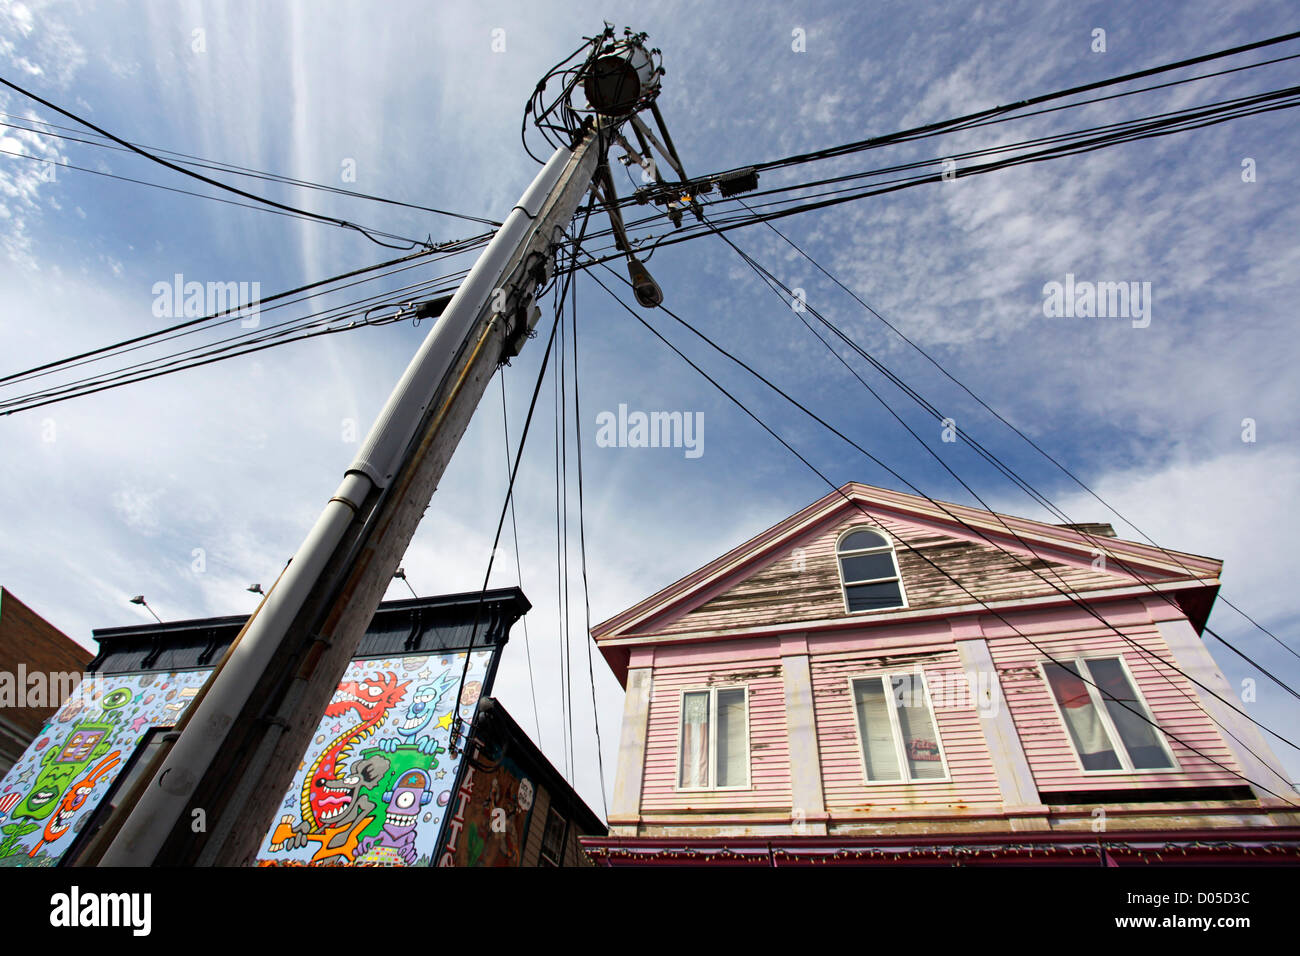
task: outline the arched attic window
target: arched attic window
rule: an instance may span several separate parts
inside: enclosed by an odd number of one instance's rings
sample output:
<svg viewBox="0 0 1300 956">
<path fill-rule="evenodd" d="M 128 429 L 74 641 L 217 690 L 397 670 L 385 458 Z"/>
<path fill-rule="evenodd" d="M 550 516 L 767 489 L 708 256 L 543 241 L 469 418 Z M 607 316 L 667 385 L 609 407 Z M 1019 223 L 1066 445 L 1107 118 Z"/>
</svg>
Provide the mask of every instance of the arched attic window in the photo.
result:
<svg viewBox="0 0 1300 956">
<path fill-rule="evenodd" d="M 907 606 L 900 578 L 893 545 L 885 534 L 878 530 L 858 527 L 850 530 L 841 537 L 837 545 L 837 556 L 846 609 L 850 613 L 872 611 Z"/>
</svg>

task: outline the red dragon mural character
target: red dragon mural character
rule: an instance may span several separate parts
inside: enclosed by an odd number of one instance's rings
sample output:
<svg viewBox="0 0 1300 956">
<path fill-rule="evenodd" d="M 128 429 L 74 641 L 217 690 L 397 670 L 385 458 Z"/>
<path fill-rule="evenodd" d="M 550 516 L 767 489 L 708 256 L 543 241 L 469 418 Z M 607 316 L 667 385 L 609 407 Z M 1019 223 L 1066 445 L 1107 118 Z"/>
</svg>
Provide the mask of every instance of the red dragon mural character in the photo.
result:
<svg viewBox="0 0 1300 956">
<path fill-rule="evenodd" d="M 324 749 L 305 775 L 300 802 L 301 819 L 295 826 L 289 814 L 282 817 L 272 836 L 271 851 L 306 846 L 309 841 L 321 844 L 310 862 L 317 863 L 335 856 L 350 860 L 357 844 L 358 834 L 373 820 L 374 802 L 360 792 L 363 787 L 372 785 L 388 771 L 388 761 L 381 757 L 358 760 L 345 771 L 347 758 L 357 744 L 373 734 L 384 724 L 391 709 L 401 700 L 410 681 L 399 681 L 393 672 L 376 673 L 362 679 L 342 682 L 325 713 L 325 717 L 341 717 L 354 710 L 361 721 L 346 729 Z"/>
</svg>

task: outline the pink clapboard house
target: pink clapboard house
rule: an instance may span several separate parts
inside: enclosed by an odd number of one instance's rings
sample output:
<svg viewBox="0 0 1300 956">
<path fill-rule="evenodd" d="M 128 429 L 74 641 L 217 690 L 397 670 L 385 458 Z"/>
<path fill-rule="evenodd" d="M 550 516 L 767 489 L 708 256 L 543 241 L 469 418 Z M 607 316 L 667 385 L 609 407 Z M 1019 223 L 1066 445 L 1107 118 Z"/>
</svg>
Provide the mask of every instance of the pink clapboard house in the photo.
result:
<svg viewBox="0 0 1300 956">
<path fill-rule="evenodd" d="M 1300 859 L 1300 800 L 1239 693 L 1220 673 L 1201 636 L 1219 587 L 1220 561 L 1116 538 L 1108 524 L 1054 526 L 851 482 L 593 629 L 593 638 L 626 691 L 609 837 L 583 839 L 595 862 L 607 865 L 710 863 L 780 865 L 815 862 L 1076 862 L 1093 865 Z"/>
</svg>

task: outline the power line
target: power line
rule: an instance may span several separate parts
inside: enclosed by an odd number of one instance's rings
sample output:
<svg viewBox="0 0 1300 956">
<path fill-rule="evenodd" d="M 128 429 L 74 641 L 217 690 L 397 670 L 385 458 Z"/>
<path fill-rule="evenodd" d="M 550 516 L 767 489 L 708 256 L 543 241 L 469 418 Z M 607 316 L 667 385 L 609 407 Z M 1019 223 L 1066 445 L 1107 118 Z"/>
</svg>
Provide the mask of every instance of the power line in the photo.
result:
<svg viewBox="0 0 1300 956">
<path fill-rule="evenodd" d="M 1190 109 L 1162 119 L 1149 117 L 1116 125 L 1117 129 L 1085 140 L 1072 133 L 1043 139 L 1057 144 L 995 161 L 887 180 L 869 187 L 845 187 L 807 196 L 797 196 L 749 207 L 747 214 L 715 218 L 713 228 L 725 232 L 950 179 L 967 178 L 1094 151 L 1131 142 L 1162 137 L 1225 123 L 1238 118 L 1300 107 L 1300 85 L 1245 98 L 1250 102 L 1233 101 L 1208 107 L 1199 112 Z M 669 214 L 658 213 L 627 225 L 631 246 L 646 262 L 659 248 L 687 242 L 711 231 L 700 222 L 656 236 L 632 234 L 638 225 L 663 222 Z M 940 165 L 952 157 L 944 157 L 904 165 L 899 169 Z M 732 197 L 700 203 L 703 211 L 737 201 Z M 625 257 L 621 250 L 591 259 L 594 265 Z M 1015 145 L 972 151 L 973 156 L 1009 151 Z M 792 184 L 768 192 L 792 192 L 806 188 L 805 184 Z M 873 177 L 881 171 L 870 171 L 854 178 Z M 596 232 L 595 237 L 607 236 L 610 231 Z M 778 207 L 760 213 L 764 207 Z"/>
<path fill-rule="evenodd" d="M 727 359 L 736 364 L 816 422 L 869 459 L 892 476 L 905 484 L 963 527 L 987 541 L 999 550 L 1011 555 L 981 532 L 971 527 L 937 501 L 924 493 L 887 464 L 776 385 L 748 364 L 718 344 L 671 310 L 661 305 L 660 309 Z M 1178 671 L 1187 679 L 1245 718 L 1295 749 L 1300 750 L 1300 745 L 1283 736 L 1250 716 L 1207 686 L 1184 672 Z M 1097 619 L 1113 629 L 1123 637 L 1129 639 L 1101 617 L 1093 612 Z M 1077 603 L 1076 598 L 1060 589 L 1054 588 L 1073 603 Z M 613 275 L 626 283 L 621 276 L 605 267 Z"/>
<path fill-rule="evenodd" d="M 1043 582 L 1068 600 L 1076 607 L 1089 614 L 1148 659 L 1164 665 L 1199 687 L 1249 720 L 1249 716 L 1216 692 L 1177 667 L 1172 661 L 1167 661 L 1143 646 L 1108 620 L 1089 602 L 1079 596 L 1077 592 L 1066 590 L 1065 582 L 1058 570 L 1008 525 L 1001 515 L 993 511 L 980 495 L 949 466 L 906 422 L 800 314 L 802 322 L 850 372 L 867 391 L 898 421 L 914 440 L 924 448 L 987 512 L 995 517 L 1005 530 L 1017 543 L 1051 570 L 1059 583 L 1053 583 L 1031 565 L 1027 565 L 1014 554 L 983 533 L 964 522 L 949 510 L 870 454 L 863 448 L 832 428 L 837 435 L 852 445 L 928 501 L 998 550 L 1010 557 L 1021 569 L 1030 571 Z M 780 285 L 787 293 L 791 291 L 770 272 L 724 236 L 719 236 L 738 254 L 778 297 L 783 296 L 776 286 Z M 1267 766 L 1267 761 L 1218 721 L 1153 663 L 1153 669 L 1190 703 L 1202 710 L 1211 721 Z M 1178 608 L 1177 604 L 1167 595 L 1163 595 L 1141 576 L 1124 566 L 1134 577 L 1154 594 L 1165 599 L 1171 607 Z M 1294 696 L 1300 697 L 1296 691 L 1261 668 L 1263 672 Z M 814 308 L 804 305 L 824 324 L 833 330 L 839 331 Z M 826 423 L 812 416 L 826 427 L 831 428 Z"/>
<path fill-rule="evenodd" d="M 418 293 L 431 294 L 429 290 L 445 281 L 445 277 L 436 277 L 394 290 L 388 290 L 351 302 L 261 328 L 235 334 L 219 341 L 152 358 L 120 369 L 103 372 L 49 389 L 0 401 L 0 412 L 11 414 L 123 386 L 300 340 L 319 334 L 346 331 L 356 328 L 390 324 L 390 320 L 372 322 L 367 316 L 376 309 L 389 304 L 401 293 Z M 319 328 L 326 324 L 362 314 L 362 319 L 342 328 Z M 250 338 L 257 342 L 276 339 L 267 345 L 235 351 Z M 314 328 L 319 330 L 292 336 L 288 334 Z"/>
<path fill-rule="evenodd" d="M 154 146 L 135 144 L 154 153 L 176 157 L 185 165 L 328 192 L 405 208 L 433 213 L 499 228 L 501 223 L 491 219 L 458 213 L 442 209 L 393 199 L 386 197 L 255 169 L 249 167 L 207 159 L 190 154 Z M 26 127 L 11 123 L 0 123 L 0 127 L 7 127 L 36 134 L 111 150 L 129 152 L 127 148 L 113 144 Z M 62 126 L 27 116 L 0 111 L 0 115 L 60 130 L 80 132 L 74 128 Z"/>
<path fill-rule="evenodd" d="M 942 511 L 963 527 L 987 541 L 996 548 L 1011 556 L 1010 553 L 977 530 L 973 528 L 934 499 L 923 493 L 914 485 L 860 445 L 785 392 L 742 360 L 720 346 L 678 315 L 665 307 L 661 306 L 664 312 L 719 353 L 742 368 L 788 402 L 861 453 L 898 480 L 907 485 L 937 508 Z M 1178 673 L 1214 697 L 1244 718 L 1295 749 L 1300 750 L 1300 745 L 1283 736 L 1250 716 L 1207 686 L 1174 666 Z M 1126 640 L 1131 640 L 1102 617 L 1094 612 L 1091 612 L 1099 621 L 1113 630 Z M 1058 587 L 1053 588 L 1073 603 L 1078 603 L 1075 596 L 1066 593 Z M 626 284 L 626 280 L 606 267 L 606 269 Z M 964 591 L 974 597 L 973 593 L 963 586 Z M 946 575 L 955 583 L 959 583 L 950 575 Z M 927 559 L 927 563 L 934 564 Z M 1044 579 L 1045 583 L 1052 584 Z M 626 306 L 619 300 L 620 304 Z"/>
<path fill-rule="evenodd" d="M 389 248 L 401 248 L 376 238 L 364 228 L 352 222 L 308 211 L 256 195 L 176 164 L 113 134 L 77 115 L 0 76 L 1 84 L 63 115 L 143 157 L 181 174 L 259 203 L 355 231 L 379 245 Z M 423 244 L 413 241 L 407 248 L 416 248 Z"/>
<path fill-rule="evenodd" d="M 912 348 L 998 420 L 1080 487 L 1153 546 L 1159 549 L 1190 573 L 1189 569 L 1178 560 L 1176 553 L 1160 546 L 1130 519 L 1101 497 L 1068 468 L 1000 414 L 953 375 L 938 361 L 786 235 L 770 223 L 766 223 L 769 229 Z M 1022 482 L 994 456 L 991 460 L 997 467 L 1028 491 L 1030 495 L 1068 523 L 1071 519 L 1030 486 Z M 1300 657 L 1297 652 L 1221 593 L 1218 598 L 1294 656 Z M 855 351 L 883 370 L 892 380 L 897 378 L 882 366 L 844 332 L 831 325 L 832 330 Z M 897 384 L 941 419 L 937 409 L 916 394 L 899 379 Z M 969 444 L 987 457 L 986 449 L 954 424 L 954 430 Z M 1104 549 L 1104 544 L 1085 532 L 1081 532 L 1095 544 Z M 1209 633 L 1222 640 L 1214 631 Z"/>
<path fill-rule="evenodd" d="M 454 720 L 458 729 L 462 721 L 460 712 L 462 695 L 471 655 L 481 617 L 481 613 L 492 569 L 522 457 L 522 453 L 530 428 L 538 397 L 544 380 L 559 324 L 558 312 L 548 341 L 523 427 L 518 450 L 515 456 L 510 478 L 488 561 L 483 584 L 475 610 L 475 614 L 464 665 L 457 694 Z M 561 294 L 561 301 L 567 294 L 573 276 L 571 271 L 564 278 Z M 577 242 L 581 242 L 589 217 L 584 218 Z"/>
<path fill-rule="evenodd" d="M 124 182 L 146 186 L 162 190 L 230 205 L 308 222 L 319 223 L 318 219 L 307 217 L 295 212 L 288 212 L 250 203 L 246 203 L 207 194 L 165 185 L 147 180 L 138 179 L 69 163 L 65 161 L 57 161 L 8 150 L 0 150 L 0 153 L 54 167 L 74 170 Z M 367 227 L 367 231 L 373 234 L 412 243 L 416 246 L 424 246 L 428 244 L 402 236 Z M 337 225 L 326 221 L 325 225 Z"/>
<path fill-rule="evenodd" d="M 523 626 L 529 682 L 539 746 L 543 744 L 536 692 L 526 614 L 521 622 Z M 499 371 L 501 389 L 505 461 L 508 478 L 511 472 L 511 463 L 506 391 L 504 379 L 506 366 L 502 365 Z M 518 581 L 522 590 L 522 570 L 515 504 L 512 493 L 509 498 L 510 504 L 510 512 Z"/>
<path fill-rule="evenodd" d="M 969 123 L 1017 111 L 1044 103 L 1203 63 L 1238 55 L 1246 52 L 1300 39 L 1300 30 L 1243 45 L 1097 81 L 1035 96 L 1006 105 L 989 108 L 942 121 L 819 150 L 754 164 L 753 168 L 759 171 L 800 164 L 871 149 Z"/>
<path fill-rule="evenodd" d="M 28 373 L 17 373 L 10 377 L 13 381 L 29 381 L 70 369 L 125 355 L 151 346 L 219 328 L 233 322 L 246 320 L 244 313 L 251 305 L 257 305 L 259 318 L 263 314 L 313 299 L 321 295 L 332 295 L 355 286 L 396 275 L 424 265 L 424 260 L 396 268 L 386 269 L 320 293 L 290 296 L 264 309 L 254 302 L 230 308 L 239 310 L 223 319 L 216 319 L 222 312 L 197 320 L 200 324 L 177 331 L 164 330 L 144 336 L 145 340 L 131 344 L 131 340 L 101 349 L 89 357 L 78 357 L 62 360 L 53 367 Z M 393 296 L 406 290 L 455 280 L 467 269 L 426 280 L 390 291 Z M 367 324 L 387 324 L 382 321 Z"/>
<path fill-rule="evenodd" d="M 1029 112 L 966 122 L 960 118 L 930 125 L 936 128 L 921 134 L 903 131 L 878 138 L 881 145 L 897 145 L 1027 119 L 1032 117 L 1193 83 L 1259 68 L 1300 58 L 1300 54 L 1293 54 L 1213 72 Z M 1180 111 L 1127 120 L 1120 123 L 1057 134 L 961 153 L 949 153 L 943 156 L 843 175 L 747 192 L 749 198 L 850 181 L 939 164 L 949 160 L 965 159 L 1070 138 L 1080 138 L 1090 131 L 1130 127 L 1155 118 L 1177 116 Z M 643 204 L 654 191 L 639 190 L 637 194 L 620 200 L 619 205 Z M 707 202 L 711 205 L 732 201 L 744 204 L 738 197 L 727 197 Z M 714 180 L 727 174 L 716 173 L 697 178 L 694 182 Z"/>
<path fill-rule="evenodd" d="M 3 409 L 3 414 L 8 415 L 16 411 L 24 411 L 99 392 L 164 376 L 178 371 L 200 367 L 233 358 L 258 352 L 316 336 L 344 332 L 369 325 L 365 322 L 340 327 L 319 327 L 288 338 L 278 338 L 282 333 L 249 343 L 237 351 L 232 351 L 237 345 L 229 345 L 209 350 L 182 365 L 172 362 L 148 372 L 142 372 L 126 380 L 108 380 L 101 384 L 84 387 L 71 394 L 57 394 L 28 402 L 20 407 Z M 310 323 L 312 327 L 321 323 Z"/>
<path fill-rule="evenodd" d="M 931 166 L 945 166 L 940 173 L 885 180 L 870 191 L 852 192 L 856 187 L 843 187 L 797 197 L 804 200 L 839 195 L 846 201 L 898 191 L 943 179 L 951 180 L 1098 150 L 1121 144 L 1160 137 L 1219 124 L 1248 116 L 1295 107 L 1297 87 L 1289 87 L 1234 100 L 1075 131 L 871 170 L 828 179 L 771 188 L 754 194 L 761 196 L 807 189 L 815 186 L 876 177 L 887 173 Z M 954 160 L 1003 153 L 1042 143 L 1056 143 L 1054 147 L 1011 157 L 994 163 L 957 167 Z M 789 205 L 797 200 L 793 198 L 758 204 L 753 209 L 774 206 L 800 211 L 839 204 L 835 201 L 818 204 Z M 1091 139 L 1082 138 L 1098 130 L 1106 132 Z M 757 214 L 771 218 L 781 218 L 775 214 Z"/>
<path fill-rule="evenodd" d="M 573 379 L 574 415 L 576 433 L 578 510 L 585 619 L 584 643 L 586 647 L 599 773 L 603 809 L 607 820 L 609 815 L 603 764 L 603 752 L 594 679 L 594 668 L 592 655 L 591 618 L 585 535 L 582 446 L 577 319 L 577 285 L 575 284 L 572 295 L 571 321 L 574 371 Z"/>
<path fill-rule="evenodd" d="M 955 158 L 946 156 L 890 166 L 826 180 L 780 186 L 754 194 L 760 196 L 804 190 L 819 184 L 828 184 L 944 165 L 940 172 L 914 174 L 880 182 L 871 187 L 845 187 L 745 207 L 747 214 L 728 218 L 715 217 L 714 227 L 725 231 L 947 179 L 967 178 L 1021 165 L 1025 165 L 1210 126 L 1253 115 L 1300 106 L 1300 88 L 1295 86 L 1135 119 L 960 153 L 957 158 L 970 158 L 1007 153 L 1037 145 L 1046 147 L 1033 152 L 1022 152 L 991 162 L 955 168 L 945 166 Z M 708 230 L 702 223 L 689 225 L 656 238 L 632 235 L 631 242 L 648 259 L 658 247 L 681 243 Z M 642 224 L 659 223 L 668 215 L 665 211 L 628 224 L 629 234 Z M 700 204 L 707 209 L 740 201 L 733 196 L 704 201 Z M 620 206 L 648 201 L 644 192 L 619 201 Z M 712 180 L 723 173 L 697 178 L 694 182 Z M 600 262 L 619 257 L 617 253 L 602 257 Z M 756 211 L 765 207 L 780 207 L 762 212 Z M 1193 82 L 1199 76 L 1181 82 Z"/>
<path fill-rule="evenodd" d="M 567 486 L 562 467 L 562 421 L 566 410 L 560 402 L 563 390 L 562 373 L 565 356 L 563 339 L 564 327 L 563 303 L 557 299 L 555 309 L 560 337 L 557 369 L 553 373 L 554 425 L 555 531 L 556 548 L 557 634 L 559 641 L 559 654 L 561 715 L 566 779 L 572 784 L 574 771 L 572 716 L 572 698 L 567 613 L 568 583 L 567 546 Z"/>
<path fill-rule="evenodd" d="M 235 316 L 248 305 L 243 303 L 208 315 L 184 321 L 165 328 L 126 339 L 116 343 L 79 353 L 69 357 L 49 362 L 0 377 L 0 384 L 33 376 L 37 373 L 72 363 L 82 359 L 106 353 L 122 347 L 155 338 L 182 329 L 193 327 L 223 316 Z M 358 275 L 374 272 L 399 264 L 428 256 L 429 252 L 422 251 L 319 280 L 260 299 L 259 305 L 293 296 Z"/>
<path fill-rule="evenodd" d="M 139 382 L 261 350 L 261 348 L 230 351 L 231 345 L 213 347 L 201 346 L 153 358 L 115 371 L 103 372 L 49 389 L 0 400 L 0 413 L 11 414 Z M 246 306 L 240 305 L 137 337 L 0 378 L 0 382 L 26 380 L 51 374 L 56 371 L 99 361 L 103 357 L 116 357 L 147 346 L 201 331 L 203 322 L 206 328 L 214 328 L 238 320 Z M 439 283 L 461 279 L 467 270 L 437 277 L 351 303 L 355 305 L 391 299 L 400 293 L 426 290 Z M 431 256 L 436 259 L 472 250 L 485 243 L 489 235 L 445 244 L 439 248 L 454 246 L 459 247 L 441 256 L 425 251 L 392 262 Z M 389 321 L 372 321 L 368 315 L 383 304 L 367 309 L 362 320 L 343 328 L 323 330 L 330 333 L 371 325 L 387 325 Z M 372 277 L 343 285 L 331 292 L 414 268 L 423 263 L 417 262 Z M 309 332 L 302 335 L 285 338 L 266 347 L 291 343 L 323 333 Z M 228 337 L 225 342 L 262 334 L 265 328 Z M 156 371 L 148 374 L 138 373 L 133 377 L 124 373 L 153 365 Z M 298 293 L 300 289 L 270 297 L 260 301 L 267 302 Z M 198 353 L 198 358 L 185 362 L 167 360 Z M 283 307 L 299 300 L 287 299 L 262 311 Z M 308 318 L 347 308 L 340 306 L 309 315 Z M 206 362 L 200 359 L 216 352 L 227 353 Z M 557 276 L 573 271 L 571 265 L 557 270 Z M 321 282 L 327 283 L 356 273 L 350 273 Z M 347 318 L 354 313 L 349 312 L 333 318 Z M 288 323 L 279 323 L 268 328 L 282 327 Z M 159 363 L 167 363 L 165 368 L 157 370 Z"/>
<path fill-rule="evenodd" d="M 1041 150 L 996 161 L 933 173 L 906 177 L 855 191 L 833 190 L 812 201 L 805 197 L 782 202 L 780 209 L 721 221 L 716 227 L 723 232 L 876 196 L 884 195 L 947 179 L 969 178 L 1010 168 L 1093 151 L 1124 143 L 1155 138 L 1223 123 L 1246 116 L 1292 108 L 1300 105 L 1300 86 L 1270 92 L 1251 98 L 1250 109 L 1242 109 L 1238 103 L 1231 107 L 1211 108 L 1200 114 L 1185 110 L 1178 118 L 1153 122 L 1136 132 L 1127 128 L 1120 134 L 1107 133 L 1090 139 L 1048 147 Z M 688 240 L 704 230 L 688 228 L 660 239 L 652 244 L 654 249 Z"/>
<path fill-rule="evenodd" d="M 1293 86 L 1124 120 L 1046 135 L 1004 144 L 959 152 L 821 179 L 758 190 L 747 194 L 750 199 L 759 197 L 883 176 L 888 174 L 951 164 L 953 177 L 971 175 L 967 170 L 956 171 L 956 161 L 985 157 L 1048 144 L 1070 144 L 1086 140 L 1093 145 L 1086 149 L 1072 149 L 1069 153 L 1089 151 L 1093 149 L 1154 137 L 1156 130 L 1162 135 L 1214 124 L 1195 122 L 1209 118 L 1222 122 L 1256 113 L 1258 105 L 1293 98 L 1298 88 Z M 847 192 L 856 187 L 845 187 L 799 197 L 805 199 Z M 755 208 L 738 197 L 729 197 L 752 212 Z M 884 184 L 909 183 L 912 178 L 886 180 Z M 778 203 L 759 203 L 759 207 Z M 1058 145 L 1058 151 L 1064 151 L 1064 145 Z M 1046 152 L 1038 155 L 1054 158 Z"/>
<path fill-rule="evenodd" d="M 599 285 L 622 307 L 750 417 L 849 503 L 876 523 L 888 523 L 886 519 L 871 514 L 862 503 L 851 498 L 838 486 L 712 377 L 664 337 L 593 274 L 588 272 L 590 278 Z M 1152 720 L 1083 676 L 1075 674 L 1082 680 L 1094 687 L 1107 699 L 1113 701 L 1131 712 L 1141 720 L 1203 759 L 1292 806 L 1298 806 L 1294 802 L 1249 778 L 1189 744 L 1174 734 L 1161 728 Z M 1032 646 L 1048 660 L 1074 673 L 1072 668 L 1058 660 L 1008 621 L 985 601 L 962 584 L 905 540 L 900 538 L 901 543 L 911 552 L 951 581 L 1007 627 Z"/>
<path fill-rule="evenodd" d="M 515 455 L 505 498 L 503 503 L 478 602 L 476 602 L 474 619 L 457 693 L 454 715 L 454 732 L 458 733 L 463 722 L 460 712 L 465 681 L 468 673 L 478 627 L 481 621 L 481 613 L 506 516 L 513 494 L 513 489 L 522 457 L 522 453 L 530 428 L 537 398 L 547 369 L 555 336 L 555 324 L 553 326 L 525 420 L 518 450 Z"/>
</svg>

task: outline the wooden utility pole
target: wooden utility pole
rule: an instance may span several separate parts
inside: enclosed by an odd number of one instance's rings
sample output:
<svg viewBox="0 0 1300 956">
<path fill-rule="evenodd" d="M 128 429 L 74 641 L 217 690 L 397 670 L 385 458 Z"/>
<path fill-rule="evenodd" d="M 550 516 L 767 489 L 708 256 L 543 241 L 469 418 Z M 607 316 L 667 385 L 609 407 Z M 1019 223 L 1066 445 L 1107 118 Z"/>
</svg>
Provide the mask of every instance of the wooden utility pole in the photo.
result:
<svg viewBox="0 0 1300 956">
<path fill-rule="evenodd" d="M 555 253 L 621 121 L 653 100 L 659 83 L 636 36 L 631 41 L 594 48 L 586 64 L 599 72 L 587 91 L 594 106 L 608 83 L 614 107 L 585 123 L 574 146 L 558 148 L 519 201 L 445 309 L 407 369 L 343 481 L 293 559 L 258 607 L 143 777 L 150 781 L 110 835 L 100 865 L 245 865 L 251 863 L 290 784 L 296 767 L 406 550 L 435 489 L 498 364 L 519 351 L 541 312 L 534 302 L 551 276 Z M 629 62 L 619 74 L 619 55 Z"/>
</svg>

